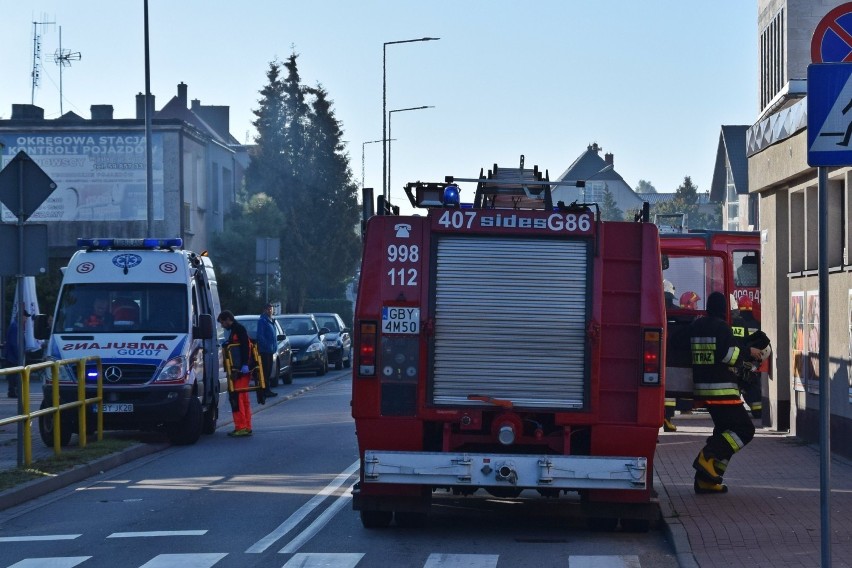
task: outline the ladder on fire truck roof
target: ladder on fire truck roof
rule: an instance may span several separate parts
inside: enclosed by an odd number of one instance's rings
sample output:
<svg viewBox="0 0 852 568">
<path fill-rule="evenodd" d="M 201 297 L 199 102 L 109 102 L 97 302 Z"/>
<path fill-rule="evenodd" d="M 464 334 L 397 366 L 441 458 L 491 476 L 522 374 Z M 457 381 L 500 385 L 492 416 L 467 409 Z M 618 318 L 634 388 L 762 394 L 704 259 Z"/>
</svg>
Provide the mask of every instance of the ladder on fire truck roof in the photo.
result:
<svg viewBox="0 0 852 568">
<path fill-rule="evenodd" d="M 687 213 L 677 213 L 675 214 L 655 214 L 654 219 L 654 223 L 658 228 L 660 233 L 684 233 L 688 232 L 687 223 Z"/>
<path fill-rule="evenodd" d="M 464 182 L 477 182 L 477 187 L 474 202 L 474 208 L 542 209 L 549 211 L 553 209 L 551 189 L 556 186 L 565 185 L 582 187 L 586 184 L 582 181 L 550 181 L 548 171 L 541 172 L 536 164 L 532 169 L 524 168 L 524 155 L 521 154 L 519 168 L 502 168 L 494 164 L 493 169 L 488 171 L 487 178 L 481 169 L 479 178 L 456 178 L 451 176 L 446 179 L 447 183 Z"/>
</svg>

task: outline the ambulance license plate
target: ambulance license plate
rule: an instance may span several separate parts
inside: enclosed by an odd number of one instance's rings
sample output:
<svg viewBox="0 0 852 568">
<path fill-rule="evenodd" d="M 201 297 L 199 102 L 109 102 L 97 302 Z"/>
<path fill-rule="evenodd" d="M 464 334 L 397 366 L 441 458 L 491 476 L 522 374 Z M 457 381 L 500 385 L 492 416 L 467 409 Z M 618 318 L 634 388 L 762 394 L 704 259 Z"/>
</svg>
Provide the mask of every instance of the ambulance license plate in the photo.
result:
<svg viewBox="0 0 852 568">
<path fill-rule="evenodd" d="M 103 413 L 130 413 L 134 411 L 134 405 L 131 403 L 104 403 L 103 406 Z"/>
<path fill-rule="evenodd" d="M 419 334 L 420 312 L 420 308 L 406 307 L 396 307 L 384 306 L 382 309 L 382 332 L 388 334 Z"/>
</svg>

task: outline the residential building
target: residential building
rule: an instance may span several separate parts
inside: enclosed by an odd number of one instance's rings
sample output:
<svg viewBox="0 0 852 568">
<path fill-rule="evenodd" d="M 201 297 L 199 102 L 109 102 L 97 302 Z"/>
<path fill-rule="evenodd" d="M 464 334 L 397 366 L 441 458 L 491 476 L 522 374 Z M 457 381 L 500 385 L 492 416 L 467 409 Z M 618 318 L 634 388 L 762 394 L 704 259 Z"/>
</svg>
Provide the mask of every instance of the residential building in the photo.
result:
<svg viewBox="0 0 852 568">
<path fill-rule="evenodd" d="M 152 118 L 152 193 L 150 197 L 153 214 L 151 235 L 147 235 L 149 200 L 146 175 L 145 98 L 141 93 L 136 98 L 136 116 L 132 118 L 114 118 L 112 105 L 92 105 L 89 120 L 70 111 L 55 119 L 45 119 L 42 108 L 27 104 L 13 104 L 11 119 L 0 120 L 0 169 L 22 150 L 51 177 L 57 186 L 28 221 L 48 224 L 49 256 L 62 262 L 74 252 L 77 237 L 183 237 L 185 248 L 201 251 L 207 249 L 213 234 L 222 230 L 225 214 L 236 199 L 248 161 L 247 148 L 236 141 L 228 132 L 229 107 L 204 106 L 196 99 L 188 106 L 186 84 L 180 83 L 176 94 Z M 3 207 L 2 222 L 16 222 L 16 217 Z"/>
</svg>

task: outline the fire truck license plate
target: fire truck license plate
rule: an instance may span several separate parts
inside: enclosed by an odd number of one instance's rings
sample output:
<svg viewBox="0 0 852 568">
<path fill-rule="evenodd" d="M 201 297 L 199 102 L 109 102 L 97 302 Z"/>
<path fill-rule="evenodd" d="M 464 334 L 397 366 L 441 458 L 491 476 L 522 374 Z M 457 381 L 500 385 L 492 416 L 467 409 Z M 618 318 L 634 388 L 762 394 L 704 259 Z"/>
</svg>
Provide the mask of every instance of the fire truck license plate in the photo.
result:
<svg viewBox="0 0 852 568">
<path fill-rule="evenodd" d="M 402 307 L 389 307 L 385 306 L 382 310 L 382 332 L 390 334 L 419 334 L 420 312 L 420 308 Z"/>
</svg>

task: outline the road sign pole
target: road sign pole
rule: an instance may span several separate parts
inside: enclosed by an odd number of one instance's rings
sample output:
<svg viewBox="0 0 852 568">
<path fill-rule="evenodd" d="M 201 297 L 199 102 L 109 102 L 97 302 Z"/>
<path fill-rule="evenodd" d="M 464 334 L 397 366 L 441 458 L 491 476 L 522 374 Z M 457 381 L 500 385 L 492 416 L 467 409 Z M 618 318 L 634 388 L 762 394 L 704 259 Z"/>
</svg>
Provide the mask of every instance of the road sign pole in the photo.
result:
<svg viewBox="0 0 852 568">
<path fill-rule="evenodd" d="M 828 238 L 827 216 L 828 198 L 827 167 L 818 167 L 818 247 L 819 279 L 818 283 L 820 303 L 819 308 L 819 324 L 820 328 L 819 339 L 819 398 L 820 412 L 819 416 L 820 436 L 820 500 L 821 522 L 821 566 L 827 568 L 831 567 L 831 551 L 830 492 L 831 488 L 830 471 L 830 454 L 831 450 L 830 433 L 830 390 L 831 382 L 828 369 L 829 357 L 829 301 L 828 256 L 827 248 Z"/>
<path fill-rule="evenodd" d="M 24 224 L 25 220 L 24 201 L 24 169 L 25 163 L 22 159 L 18 164 L 19 173 L 18 178 L 18 195 L 19 211 L 17 211 L 18 243 L 17 296 L 17 322 L 16 335 L 18 359 L 18 366 L 26 365 L 25 356 L 25 323 L 23 299 L 24 295 L 23 285 L 24 281 Z M 22 467 L 24 463 L 23 441 L 24 435 L 24 422 L 17 422 L 17 461 L 18 467 Z M 18 373 L 17 400 L 18 415 L 23 414 L 23 389 L 24 373 Z"/>
</svg>

